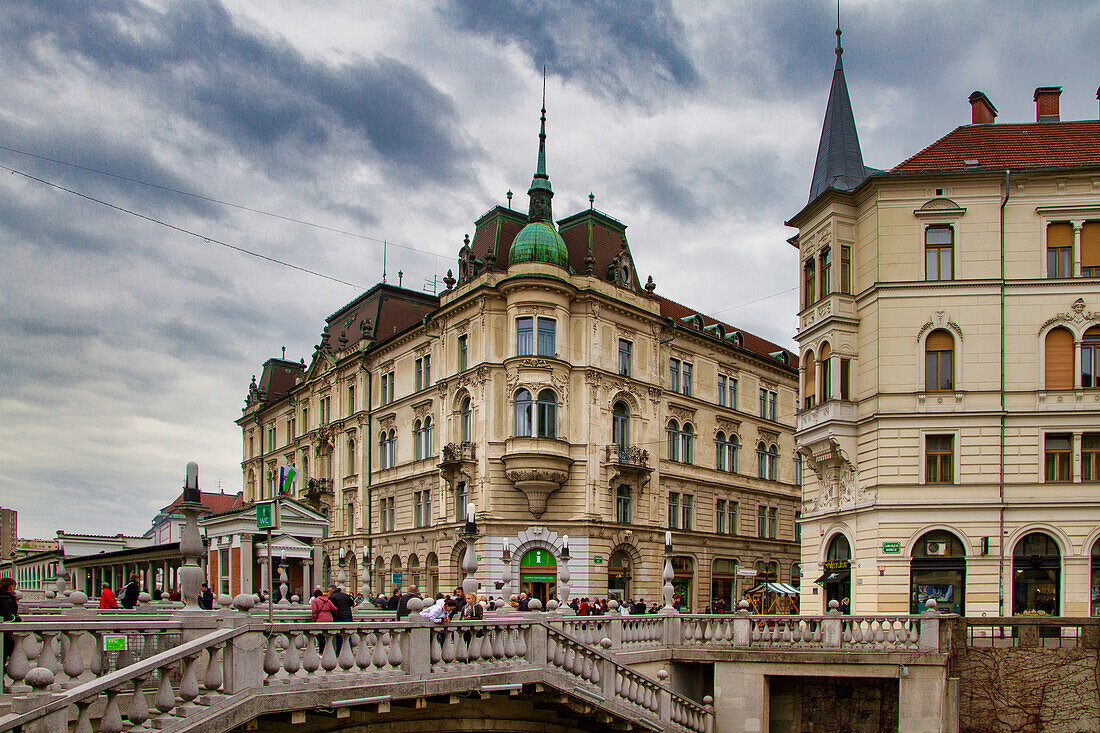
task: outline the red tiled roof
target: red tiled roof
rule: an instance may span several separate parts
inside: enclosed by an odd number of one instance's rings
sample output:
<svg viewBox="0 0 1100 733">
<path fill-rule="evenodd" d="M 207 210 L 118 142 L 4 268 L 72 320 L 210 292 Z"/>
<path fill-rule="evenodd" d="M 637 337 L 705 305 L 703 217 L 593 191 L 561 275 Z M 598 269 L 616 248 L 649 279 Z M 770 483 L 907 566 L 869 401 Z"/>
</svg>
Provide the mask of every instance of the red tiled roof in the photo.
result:
<svg viewBox="0 0 1100 733">
<path fill-rule="evenodd" d="M 208 513 L 219 513 L 237 508 L 243 505 L 243 491 L 235 494 L 227 494 L 208 492 L 201 492 L 201 503 Z M 160 510 L 165 513 L 172 513 L 183 501 L 183 492 L 172 503 Z"/>
<path fill-rule="evenodd" d="M 681 304 L 658 295 L 654 295 L 660 306 L 660 315 L 671 318 L 677 323 L 677 328 L 685 328 L 711 336 L 713 332 L 702 331 L 690 322 L 682 319 L 699 314 L 703 317 L 704 327 L 718 323 L 724 328 L 727 334 L 739 331 L 743 337 L 744 348 L 765 358 L 775 358 L 770 355 L 776 352 L 786 352 L 788 356 L 788 366 L 797 371 L 798 365 L 798 357 L 793 353 L 774 343 L 731 325 L 708 316 L 699 313 Z M 725 342 L 732 346 L 730 341 Z"/>
<path fill-rule="evenodd" d="M 586 210 L 561 221 L 566 222 L 559 231 L 569 251 L 570 266 L 576 273 L 585 273 L 586 267 L 585 260 L 588 254 L 589 236 L 589 223 L 591 223 L 592 251 L 594 262 L 594 275 L 602 279 L 608 279 L 608 267 L 626 245 L 625 226 L 606 217 L 594 210 Z"/>
<path fill-rule="evenodd" d="M 968 125 L 959 127 L 891 170 L 899 173 L 975 169 L 1055 168 L 1094 165 L 1100 165 L 1100 121 L 1081 121 Z M 967 166 L 965 160 L 977 160 L 977 166 Z"/>
</svg>

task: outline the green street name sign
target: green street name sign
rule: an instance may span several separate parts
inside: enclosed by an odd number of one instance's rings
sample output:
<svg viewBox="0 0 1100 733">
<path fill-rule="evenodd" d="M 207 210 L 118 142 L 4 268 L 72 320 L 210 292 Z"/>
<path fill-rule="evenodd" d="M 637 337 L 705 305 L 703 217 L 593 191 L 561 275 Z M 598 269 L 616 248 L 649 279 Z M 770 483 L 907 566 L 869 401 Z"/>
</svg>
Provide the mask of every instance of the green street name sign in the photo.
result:
<svg viewBox="0 0 1100 733">
<path fill-rule="evenodd" d="M 598 565 L 603 563 L 603 557 L 600 555 L 595 555 L 593 558 L 593 562 Z"/>
<path fill-rule="evenodd" d="M 256 503 L 256 524 L 258 530 L 279 529 L 278 515 L 274 502 Z"/>
<path fill-rule="evenodd" d="M 124 635 L 112 635 L 108 634 L 103 636 L 103 650 L 108 652 L 115 651 L 128 651 L 128 638 Z"/>
<path fill-rule="evenodd" d="M 884 542 L 882 545 L 882 552 L 885 554 L 900 554 L 902 549 L 900 542 Z"/>
</svg>

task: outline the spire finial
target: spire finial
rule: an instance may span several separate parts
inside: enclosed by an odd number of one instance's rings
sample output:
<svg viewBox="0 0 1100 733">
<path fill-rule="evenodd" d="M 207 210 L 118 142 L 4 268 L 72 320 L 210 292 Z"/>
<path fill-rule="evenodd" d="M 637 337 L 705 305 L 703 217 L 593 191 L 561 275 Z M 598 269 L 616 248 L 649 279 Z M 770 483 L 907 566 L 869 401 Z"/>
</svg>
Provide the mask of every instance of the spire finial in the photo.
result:
<svg viewBox="0 0 1100 733">
<path fill-rule="evenodd" d="M 837 64 L 840 65 L 840 58 L 843 53 L 841 38 L 842 34 L 840 16 L 840 0 L 837 0 L 837 28 L 835 33 L 837 40 L 835 52 L 837 59 Z"/>
<path fill-rule="evenodd" d="M 545 165 L 546 116 L 546 68 L 544 64 L 543 75 L 543 85 L 542 104 L 540 121 L 539 148 L 537 167 L 535 176 L 545 178 L 547 177 Z"/>
<path fill-rule="evenodd" d="M 551 201 L 553 192 L 546 170 L 546 70 L 544 65 L 543 74 L 543 97 L 540 120 L 540 127 L 537 166 L 528 193 L 530 197 L 530 203 L 528 217 L 529 222 L 539 221 L 548 223 L 552 221 Z"/>
</svg>

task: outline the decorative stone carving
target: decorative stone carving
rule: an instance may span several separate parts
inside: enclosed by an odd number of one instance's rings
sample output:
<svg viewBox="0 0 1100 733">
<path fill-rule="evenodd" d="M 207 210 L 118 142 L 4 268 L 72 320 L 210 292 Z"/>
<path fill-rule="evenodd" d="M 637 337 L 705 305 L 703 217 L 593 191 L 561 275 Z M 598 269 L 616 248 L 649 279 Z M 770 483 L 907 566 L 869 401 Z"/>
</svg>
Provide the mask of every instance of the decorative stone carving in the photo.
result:
<svg viewBox="0 0 1100 733">
<path fill-rule="evenodd" d="M 431 399 L 413 405 L 414 415 L 414 419 L 422 419 L 431 413 L 433 404 Z"/>
<path fill-rule="evenodd" d="M 1083 298 L 1078 298 L 1072 304 L 1068 312 L 1058 314 L 1044 322 L 1039 331 L 1046 329 L 1047 327 L 1056 323 L 1065 323 L 1080 327 L 1087 323 L 1094 322 L 1100 319 L 1100 313 L 1091 311 L 1086 312 L 1087 306 Z"/>
<path fill-rule="evenodd" d="M 681 423 L 694 421 L 696 409 L 683 405 L 670 403 L 668 407 L 668 416 L 677 420 Z"/>
<path fill-rule="evenodd" d="M 529 511 L 538 519 L 545 511 L 548 497 L 568 479 L 572 460 L 568 455 L 569 445 L 563 440 L 518 437 L 508 439 L 503 459 L 506 478 L 527 497 Z"/>
<path fill-rule="evenodd" d="M 396 418 L 396 413 L 389 413 L 378 418 L 380 429 L 388 429 L 394 427 Z"/>
<path fill-rule="evenodd" d="M 741 421 L 720 415 L 716 417 L 716 423 L 715 432 L 721 431 L 726 433 L 728 435 L 734 435 L 738 433 Z"/>
<path fill-rule="evenodd" d="M 916 341 L 919 343 L 926 333 L 933 329 L 945 329 L 949 328 L 957 334 L 961 341 L 963 338 L 963 333 L 961 328 L 958 324 L 951 320 L 947 312 L 942 310 L 937 310 L 933 314 L 929 321 L 923 324 L 917 335 Z"/>
<path fill-rule="evenodd" d="M 818 478 L 818 493 L 806 503 L 808 511 L 821 511 L 857 505 L 873 505 L 877 499 L 877 489 L 860 489 L 856 471 L 853 464 L 834 438 L 830 437 L 812 444 L 812 448 L 803 447 L 799 450 L 806 458 L 808 464 Z"/>
</svg>

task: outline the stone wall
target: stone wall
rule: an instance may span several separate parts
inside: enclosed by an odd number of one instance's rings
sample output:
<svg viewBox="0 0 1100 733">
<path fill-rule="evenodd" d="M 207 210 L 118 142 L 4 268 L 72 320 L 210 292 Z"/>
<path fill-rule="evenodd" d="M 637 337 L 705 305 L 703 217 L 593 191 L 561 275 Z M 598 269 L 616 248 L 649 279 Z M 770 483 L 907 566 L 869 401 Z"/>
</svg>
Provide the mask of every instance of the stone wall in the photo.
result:
<svg viewBox="0 0 1100 733">
<path fill-rule="evenodd" d="M 896 733 L 899 729 L 899 688 L 897 679 L 806 677 L 769 677 L 769 733 Z"/>
<path fill-rule="evenodd" d="M 960 733 L 1078 733 L 1100 731 L 1100 689 L 1097 684 L 1100 655 L 1097 649 L 1082 647 L 1069 648 L 1029 647 L 962 648 L 952 663 L 951 674 L 959 679 L 959 713 Z"/>
</svg>

